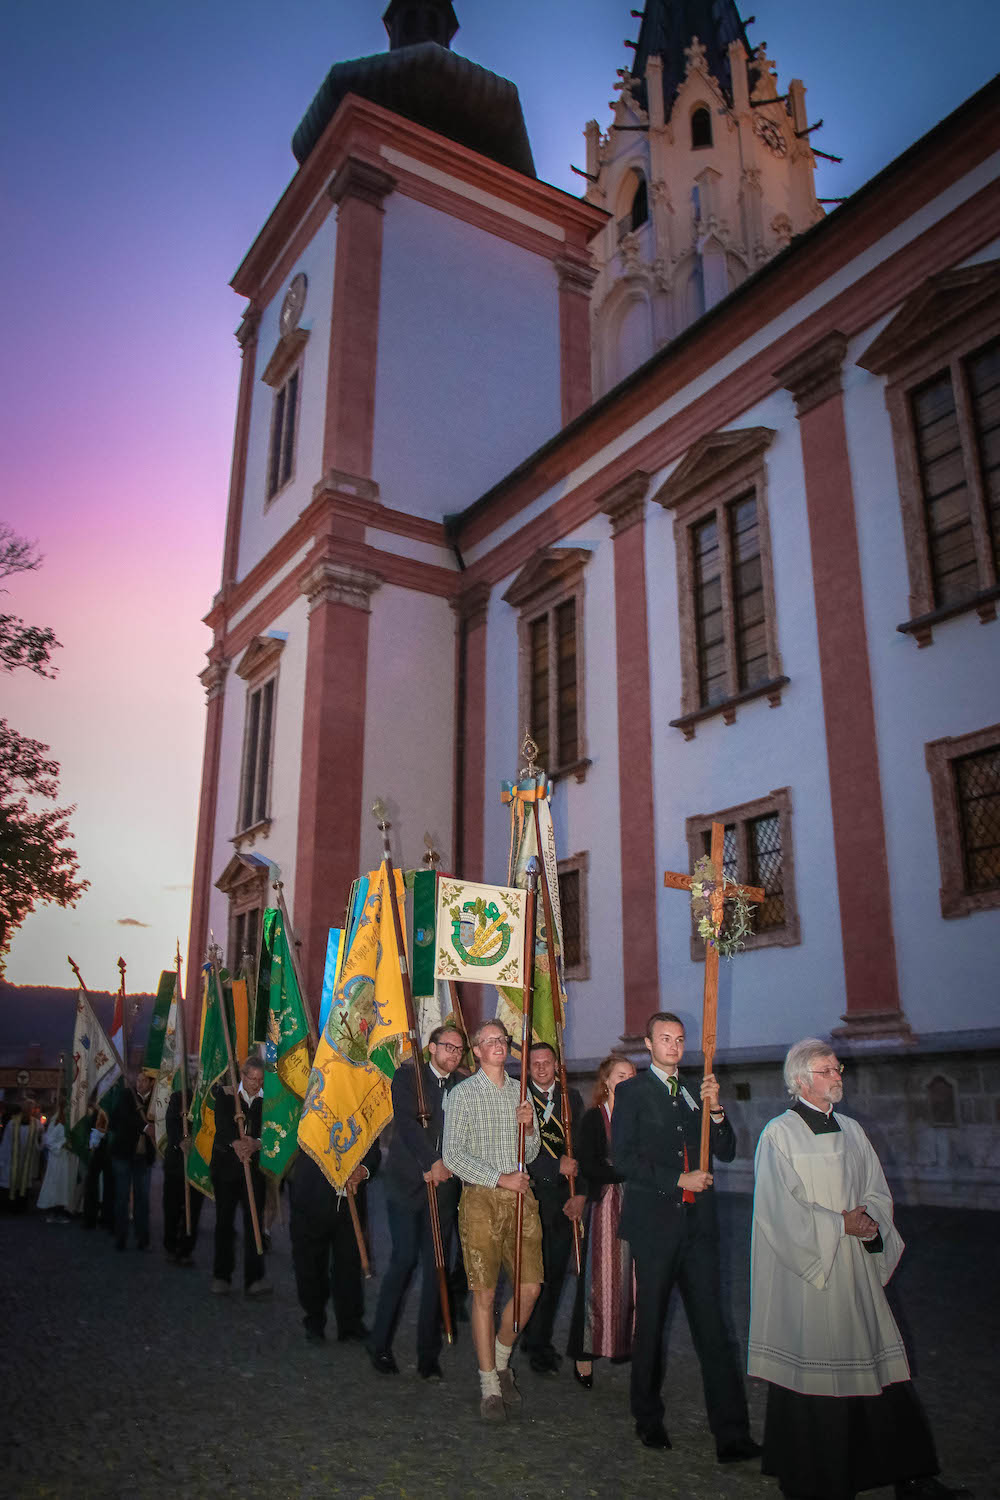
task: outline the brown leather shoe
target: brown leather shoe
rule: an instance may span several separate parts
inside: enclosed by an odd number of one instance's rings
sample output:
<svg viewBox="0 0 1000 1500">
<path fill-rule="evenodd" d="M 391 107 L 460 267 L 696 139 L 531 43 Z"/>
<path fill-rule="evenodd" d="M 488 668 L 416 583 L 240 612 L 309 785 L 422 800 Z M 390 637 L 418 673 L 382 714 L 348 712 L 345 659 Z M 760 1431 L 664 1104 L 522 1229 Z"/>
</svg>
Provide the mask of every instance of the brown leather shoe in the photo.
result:
<svg viewBox="0 0 1000 1500">
<path fill-rule="evenodd" d="M 492 1394 L 481 1398 L 480 1409 L 481 1419 L 488 1422 L 503 1422 L 507 1418 L 503 1399 L 501 1395 Z"/>
</svg>

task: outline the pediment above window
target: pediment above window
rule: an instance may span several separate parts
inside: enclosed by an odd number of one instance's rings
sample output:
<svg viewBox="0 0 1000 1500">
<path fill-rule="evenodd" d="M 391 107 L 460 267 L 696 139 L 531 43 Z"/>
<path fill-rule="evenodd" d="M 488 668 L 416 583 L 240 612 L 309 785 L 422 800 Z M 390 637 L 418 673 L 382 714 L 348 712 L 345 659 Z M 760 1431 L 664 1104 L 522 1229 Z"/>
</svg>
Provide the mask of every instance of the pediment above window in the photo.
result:
<svg viewBox="0 0 1000 1500">
<path fill-rule="evenodd" d="M 771 444 L 776 434 L 773 428 L 753 427 L 745 429 L 718 431 L 704 435 L 691 448 L 671 475 L 652 498 L 667 509 L 673 509 L 686 499 L 712 485 L 736 467 L 755 463 Z"/>
<path fill-rule="evenodd" d="M 232 900 L 239 902 L 244 898 L 264 896 L 267 891 L 271 867 L 270 862 L 252 854 L 235 853 L 228 862 L 222 874 L 215 883 L 218 890 Z"/>
<path fill-rule="evenodd" d="M 236 674 L 245 681 L 256 681 L 269 675 L 273 670 L 287 642 L 287 634 L 277 632 L 273 634 L 263 634 L 255 638 L 246 649 L 235 668 Z"/>
<path fill-rule="evenodd" d="M 502 597 L 504 601 L 516 608 L 520 608 L 537 597 L 569 583 L 577 577 L 592 555 L 590 549 L 569 547 L 550 547 L 541 550 L 525 565 Z"/>
<path fill-rule="evenodd" d="M 279 389 L 299 360 L 310 336 L 310 329 L 298 327 L 280 337 L 261 377 L 262 381 L 275 389 Z"/>
<path fill-rule="evenodd" d="M 959 324 L 986 307 L 995 308 L 1000 298 L 1000 260 L 991 260 L 974 265 L 950 269 L 929 277 L 903 304 L 895 316 L 856 361 L 859 366 L 876 375 L 884 374 L 909 360 L 911 356 L 923 354 L 930 338 Z"/>
</svg>

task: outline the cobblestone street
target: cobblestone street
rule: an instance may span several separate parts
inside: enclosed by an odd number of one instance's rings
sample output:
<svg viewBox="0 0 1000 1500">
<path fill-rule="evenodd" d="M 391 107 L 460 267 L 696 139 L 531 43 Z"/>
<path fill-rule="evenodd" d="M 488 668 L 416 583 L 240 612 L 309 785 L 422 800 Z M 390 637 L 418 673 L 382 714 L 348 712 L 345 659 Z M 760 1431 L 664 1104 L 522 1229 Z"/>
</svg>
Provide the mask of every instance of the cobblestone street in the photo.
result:
<svg viewBox="0 0 1000 1500">
<path fill-rule="evenodd" d="M 213 1211 L 207 1204 L 193 1270 L 167 1265 L 157 1244 L 160 1173 L 153 1182 L 154 1250 L 119 1254 L 107 1233 L 49 1223 L 37 1213 L 0 1218 L 5 1429 L 0 1440 L 0 1488 L 7 1500 L 148 1500 L 268 1495 L 274 1500 L 309 1500 L 313 1497 L 436 1497 L 673 1496 L 701 1500 L 778 1497 L 777 1486 L 752 1464 L 719 1467 L 704 1415 L 699 1374 L 680 1308 L 671 1323 L 666 1402 L 673 1452 L 646 1451 L 636 1442 L 628 1415 L 628 1369 L 600 1363 L 590 1394 L 575 1385 L 567 1361 L 558 1377 L 537 1377 L 522 1362 L 517 1374 L 525 1401 L 523 1418 L 497 1430 L 479 1423 L 476 1367 L 467 1323 L 459 1324 L 456 1346 L 443 1352 L 444 1383 L 424 1384 L 415 1373 L 413 1292 L 395 1347 L 401 1375 L 377 1377 L 360 1345 L 336 1343 L 331 1319 L 326 1345 L 306 1345 L 301 1328 L 285 1228 L 276 1228 L 270 1266 L 276 1293 L 259 1301 L 209 1295 Z M 945 1478 L 970 1485 L 979 1500 L 1000 1497 L 996 1423 L 998 1213 L 903 1208 L 896 1217 L 909 1248 L 893 1286 L 897 1316 L 910 1342 L 919 1391 L 930 1414 Z M 750 1199 L 733 1194 L 720 1198 L 727 1302 L 745 1352 Z M 376 1265 L 385 1265 L 388 1249 L 380 1189 L 372 1197 Z M 754 1383 L 749 1391 L 754 1434 L 760 1436 L 765 1393 Z M 570 1291 L 567 1287 L 558 1342 L 564 1341 Z M 377 1290 L 377 1277 L 367 1291 L 369 1322 Z M 872 1500 L 891 1500 L 891 1490 L 877 1490 Z"/>
</svg>

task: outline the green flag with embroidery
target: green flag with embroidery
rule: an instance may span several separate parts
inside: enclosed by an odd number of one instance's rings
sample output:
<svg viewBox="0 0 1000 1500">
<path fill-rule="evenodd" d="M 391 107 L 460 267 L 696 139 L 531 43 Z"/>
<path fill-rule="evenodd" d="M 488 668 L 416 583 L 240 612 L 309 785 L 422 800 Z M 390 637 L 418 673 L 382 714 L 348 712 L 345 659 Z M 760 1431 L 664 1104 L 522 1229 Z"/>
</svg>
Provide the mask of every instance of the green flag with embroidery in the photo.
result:
<svg viewBox="0 0 1000 1500">
<path fill-rule="evenodd" d="M 190 1107 L 191 1133 L 191 1147 L 187 1160 L 187 1176 L 190 1183 L 206 1196 L 214 1199 L 210 1165 L 215 1133 L 215 1118 L 212 1088 L 227 1072 L 227 1052 L 225 1039 L 221 1029 L 218 1008 L 210 992 L 211 968 L 206 965 L 203 970 L 203 994 L 199 1076 Z"/>
<path fill-rule="evenodd" d="M 309 1080 L 311 1061 L 308 1025 L 292 962 L 281 911 L 269 908 L 264 913 L 257 995 L 258 1015 L 266 1004 L 267 1023 L 264 1048 L 265 1070 L 262 1113 L 261 1169 L 280 1180 L 288 1168 L 298 1149 L 298 1125 Z"/>
</svg>

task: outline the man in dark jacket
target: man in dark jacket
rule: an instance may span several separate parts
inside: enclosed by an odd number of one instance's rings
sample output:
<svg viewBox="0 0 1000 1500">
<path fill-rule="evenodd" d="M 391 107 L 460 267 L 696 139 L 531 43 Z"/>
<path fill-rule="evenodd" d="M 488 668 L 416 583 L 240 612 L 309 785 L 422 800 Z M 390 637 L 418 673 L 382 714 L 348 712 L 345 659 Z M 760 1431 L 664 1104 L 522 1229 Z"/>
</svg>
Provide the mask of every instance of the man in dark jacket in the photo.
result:
<svg viewBox="0 0 1000 1500">
<path fill-rule="evenodd" d="M 257 1056 L 250 1056 L 242 1065 L 240 1082 L 235 1094 L 230 1085 L 219 1083 L 213 1089 L 216 1129 L 210 1165 L 216 1212 L 212 1293 L 229 1293 L 235 1264 L 234 1235 L 237 1208 L 242 1208 L 244 1252 L 244 1288 L 247 1295 L 260 1295 L 271 1291 L 264 1258 L 256 1248 L 244 1163 L 249 1163 L 251 1188 L 256 1207 L 258 1224 L 262 1226 L 265 1184 L 259 1165 L 262 1125 L 262 1096 L 264 1065 Z M 243 1131 L 239 1127 L 236 1115 L 237 1103 L 243 1118 Z"/>
<path fill-rule="evenodd" d="M 393 1136 L 382 1178 L 393 1251 L 382 1282 L 369 1352 L 375 1370 L 384 1374 L 399 1373 L 391 1346 L 408 1286 L 419 1261 L 422 1278 L 417 1334 L 418 1373 L 425 1379 L 440 1378 L 441 1310 L 430 1220 L 427 1183 L 435 1184 L 445 1263 L 454 1227 L 461 1184 L 441 1161 L 444 1095 L 452 1088 L 464 1048 L 463 1038 L 456 1029 L 441 1025 L 432 1032 L 428 1043 L 429 1063 L 418 1062 L 429 1119 L 425 1129 L 419 1118 L 415 1066 L 411 1063 L 398 1068 L 392 1082 Z"/>
<path fill-rule="evenodd" d="M 178 1266 L 193 1266 L 193 1253 L 197 1237 L 203 1194 L 193 1187 L 188 1187 L 187 1194 L 190 1205 L 190 1233 L 188 1232 L 185 1202 L 185 1179 L 187 1156 L 191 1138 L 184 1130 L 184 1095 L 179 1087 L 172 1092 L 168 1102 L 165 1119 L 166 1145 L 163 1157 L 163 1220 L 164 1248 L 168 1257 Z M 188 1102 L 192 1094 L 187 1090 Z"/>
<path fill-rule="evenodd" d="M 529 1358 L 530 1368 L 537 1374 L 556 1374 L 561 1360 L 552 1343 L 553 1328 L 572 1250 L 573 1224 L 581 1217 L 586 1201 L 585 1186 L 577 1180 L 575 1195 L 570 1194 L 569 1178 L 578 1174 L 577 1162 L 567 1153 L 561 1092 L 556 1075 L 556 1054 L 547 1043 L 535 1043 L 530 1050 L 528 1095 L 536 1110 L 542 1149 L 528 1168 L 541 1219 L 544 1278 L 542 1288 L 522 1337 L 522 1348 Z M 577 1090 L 569 1090 L 572 1132 L 576 1130 L 583 1113 L 583 1102 Z"/>
<path fill-rule="evenodd" d="M 637 1297 L 631 1380 L 631 1405 L 637 1434 L 646 1447 L 671 1448 L 663 1422 L 663 1334 L 670 1295 L 675 1283 L 680 1291 L 701 1370 L 709 1419 L 720 1463 L 759 1456 L 760 1448 L 749 1436 L 747 1405 L 736 1348 L 722 1316 L 717 1221 L 710 1171 L 699 1170 L 702 1107 L 711 1112 L 710 1149 L 719 1160 L 731 1161 L 735 1154 L 735 1134 L 719 1102 L 719 1087 L 713 1074 L 700 1083 L 701 1106 L 676 1074 L 686 1044 L 683 1024 L 674 1013 L 658 1012 L 648 1020 L 645 1044 L 651 1055 L 651 1068 L 617 1085 L 612 1123 L 612 1161 L 624 1181 L 624 1201 L 618 1236 L 629 1241 L 635 1266 Z"/>
<path fill-rule="evenodd" d="M 139 1250 L 148 1250 L 150 1242 L 149 1202 L 151 1171 L 155 1157 L 155 1131 L 147 1113 L 151 1098 L 153 1079 L 141 1071 L 128 1086 L 122 1083 L 110 1112 L 109 1123 L 110 1143 L 108 1149 L 111 1161 L 115 1193 L 115 1239 L 118 1250 L 126 1249 L 129 1224 L 129 1201 L 131 1195 L 137 1246 Z"/>
<path fill-rule="evenodd" d="M 324 1343 L 328 1303 L 332 1294 L 338 1341 L 366 1340 L 369 1334 L 364 1324 L 364 1291 L 361 1260 L 346 1194 L 354 1197 L 363 1234 L 367 1225 L 366 1184 L 377 1173 L 382 1153 L 376 1141 L 351 1175 L 345 1189 L 339 1193 L 316 1163 L 301 1150 L 295 1159 L 287 1177 L 290 1209 L 289 1225 L 294 1273 L 308 1342 Z"/>
</svg>

